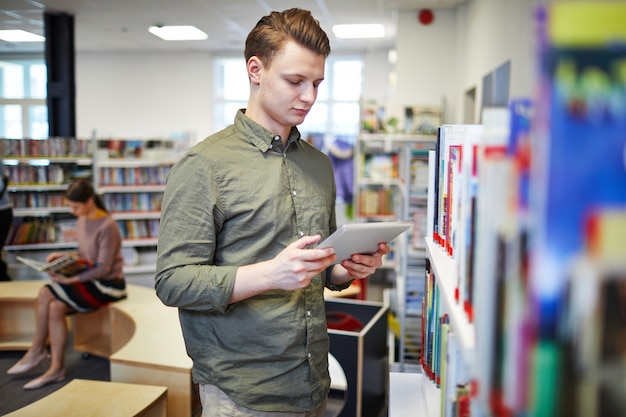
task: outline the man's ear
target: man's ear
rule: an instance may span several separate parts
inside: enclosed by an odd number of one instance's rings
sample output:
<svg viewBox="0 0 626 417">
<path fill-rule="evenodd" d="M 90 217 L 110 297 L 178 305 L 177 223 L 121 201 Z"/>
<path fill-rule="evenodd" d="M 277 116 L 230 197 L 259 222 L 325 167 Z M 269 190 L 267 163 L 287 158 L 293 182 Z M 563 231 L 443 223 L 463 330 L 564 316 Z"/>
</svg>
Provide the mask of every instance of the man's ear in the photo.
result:
<svg viewBox="0 0 626 417">
<path fill-rule="evenodd" d="M 260 76 L 263 69 L 263 64 L 258 56 L 253 56 L 248 59 L 247 68 L 248 76 L 251 82 L 251 83 L 259 85 L 260 81 Z"/>
</svg>

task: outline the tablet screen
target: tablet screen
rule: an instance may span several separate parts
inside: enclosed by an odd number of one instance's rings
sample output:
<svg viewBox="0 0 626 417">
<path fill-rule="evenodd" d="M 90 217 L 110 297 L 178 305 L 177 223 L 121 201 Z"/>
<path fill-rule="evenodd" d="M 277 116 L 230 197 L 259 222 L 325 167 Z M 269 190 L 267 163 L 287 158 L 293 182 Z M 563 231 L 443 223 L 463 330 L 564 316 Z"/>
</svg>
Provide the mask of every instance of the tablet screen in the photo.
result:
<svg viewBox="0 0 626 417">
<path fill-rule="evenodd" d="M 342 260 L 350 258 L 354 254 L 373 254 L 378 248 L 378 243 L 384 242 L 388 243 L 412 226 L 412 222 L 376 222 L 374 223 L 357 223 L 345 224 L 340 227 L 330 236 L 317 246 L 321 248 L 330 247 L 334 247 L 337 257 L 338 264 Z"/>
</svg>

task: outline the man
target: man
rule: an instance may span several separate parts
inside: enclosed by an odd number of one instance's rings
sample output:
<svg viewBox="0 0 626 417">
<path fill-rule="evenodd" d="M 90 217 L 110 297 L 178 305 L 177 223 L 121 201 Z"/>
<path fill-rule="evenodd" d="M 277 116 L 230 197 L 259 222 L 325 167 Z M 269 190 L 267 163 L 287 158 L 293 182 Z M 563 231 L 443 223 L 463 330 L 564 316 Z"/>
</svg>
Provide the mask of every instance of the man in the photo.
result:
<svg viewBox="0 0 626 417">
<path fill-rule="evenodd" d="M 192 148 L 170 171 L 162 208 L 155 289 L 164 304 L 179 307 L 181 325 L 188 353 L 193 361 L 193 380 L 199 384 L 204 417 L 223 415 L 252 416 L 323 416 L 329 387 L 328 356 L 329 343 L 325 319 L 323 286 L 336 290 L 347 288 L 352 280 L 367 278 L 382 264 L 381 257 L 390 250 L 387 244 L 381 244 L 374 256 L 357 255 L 335 266 L 334 249 L 314 249 L 315 244 L 335 230 L 335 186 L 331 164 L 327 156 L 301 139 L 296 126 L 302 123 L 315 101 L 318 87 L 324 78 L 325 59 L 331 53 L 328 38 L 308 10 L 291 9 L 283 12 L 273 12 L 259 21 L 246 40 L 245 55 L 251 89 L 247 109 L 238 111 L 233 125 L 207 138 Z"/>
</svg>

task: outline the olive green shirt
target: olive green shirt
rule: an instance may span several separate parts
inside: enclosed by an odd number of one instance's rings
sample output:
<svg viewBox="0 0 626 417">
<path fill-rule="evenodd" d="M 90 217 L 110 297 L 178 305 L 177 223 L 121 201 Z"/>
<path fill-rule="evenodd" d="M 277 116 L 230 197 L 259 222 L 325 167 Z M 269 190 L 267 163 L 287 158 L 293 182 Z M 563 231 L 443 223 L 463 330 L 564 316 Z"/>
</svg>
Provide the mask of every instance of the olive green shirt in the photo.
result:
<svg viewBox="0 0 626 417">
<path fill-rule="evenodd" d="M 301 236 L 321 234 L 323 239 L 335 230 L 335 184 L 331 163 L 327 156 L 300 138 L 298 130 L 294 127 L 285 147 L 278 138 L 239 111 L 232 125 L 195 145 L 170 171 L 163 202 L 158 249 L 156 284 L 157 294 L 166 305 L 177 306 L 187 350 L 193 362 L 193 381 L 217 385 L 236 403 L 255 410 L 302 412 L 318 407 L 326 399 L 330 382 L 327 356 L 329 347 L 323 295 L 325 276 L 316 276 L 307 288 L 295 291 L 277 290 L 267 292 L 233 304 L 229 303 L 238 266 L 269 260 Z"/>
</svg>

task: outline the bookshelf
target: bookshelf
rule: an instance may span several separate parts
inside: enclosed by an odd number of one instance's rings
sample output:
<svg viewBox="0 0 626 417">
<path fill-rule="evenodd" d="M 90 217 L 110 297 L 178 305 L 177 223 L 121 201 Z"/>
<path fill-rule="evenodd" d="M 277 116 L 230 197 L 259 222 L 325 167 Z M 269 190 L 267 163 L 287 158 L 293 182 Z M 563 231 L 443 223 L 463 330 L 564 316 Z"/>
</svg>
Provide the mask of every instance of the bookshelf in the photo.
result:
<svg viewBox="0 0 626 417">
<path fill-rule="evenodd" d="M 473 323 L 470 322 L 466 313 L 462 307 L 457 301 L 455 294 L 457 292 L 456 283 L 456 274 L 457 266 L 456 261 L 448 256 L 442 248 L 434 243 L 431 238 L 426 238 L 425 242 L 432 272 L 439 287 L 441 300 L 443 301 L 443 308 L 448 316 L 453 332 L 457 335 L 460 351 L 463 355 L 467 363 L 471 363 L 473 359 L 472 354 L 475 348 L 475 331 Z"/>
<path fill-rule="evenodd" d="M 78 178 L 92 178 L 93 149 L 91 140 L 59 137 L 42 139 L 13 139 L 5 138 L 0 140 L 3 158 L 10 180 L 8 191 L 13 208 L 14 222 L 4 247 L 6 260 L 15 279 L 32 274 L 27 267 L 16 261 L 15 256 L 20 255 L 44 259 L 50 250 L 64 250 L 76 247 L 73 237 L 75 221 L 65 203 L 64 194 L 71 182 Z"/>
<path fill-rule="evenodd" d="M 123 238 L 124 271 L 130 281 L 151 286 L 155 267 L 161 202 L 168 170 L 188 146 L 184 140 L 164 139 L 106 139 L 48 138 L 44 139 L 1 139 L 4 161 L 11 179 L 8 191 L 13 205 L 14 225 L 5 248 L 5 256 L 14 279 L 33 279 L 48 278 L 45 274 L 40 275 L 15 260 L 15 255 L 21 255 L 44 261 L 50 251 L 76 249 L 75 234 L 76 219 L 69 212 L 64 196 L 69 184 L 78 178 L 89 178 L 120 226 Z"/>
<path fill-rule="evenodd" d="M 427 202 L 428 150 L 435 147 L 435 137 L 428 135 L 366 133 L 359 135 L 355 148 L 354 175 L 355 181 L 354 204 L 356 220 L 362 222 L 405 220 L 412 220 L 414 225 L 408 232 L 392 242 L 392 251 L 385 261 L 386 268 L 395 274 L 395 290 L 391 302 L 392 328 L 398 341 L 397 352 L 391 355 L 391 361 L 397 363 L 403 371 L 406 364 L 418 364 L 421 339 L 421 302 L 424 277 L 425 250 L 422 237 L 425 232 L 426 207 Z"/>
<path fill-rule="evenodd" d="M 507 137 L 505 125 L 507 118 L 501 117 L 505 110 L 491 113 L 490 125 L 442 125 L 439 130 L 436 148 L 430 157 L 435 166 L 429 177 L 428 210 L 429 219 L 427 232 L 424 241 L 427 258 L 423 308 L 422 354 L 419 361 L 424 375 L 421 384 L 414 386 L 425 392 L 434 392 L 440 401 L 440 415 L 445 416 L 470 414 L 484 415 L 483 403 L 474 400 L 472 389 L 484 386 L 476 378 L 476 374 L 489 374 L 491 368 L 483 364 L 490 359 L 479 353 L 492 335 L 484 332 L 496 314 L 492 309 L 494 294 L 484 290 L 486 285 L 485 277 L 495 270 L 495 255 L 485 250 L 484 244 L 474 252 L 469 249 L 470 243 L 475 241 L 475 236 L 481 233 L 481 237 L 500 223 L 504 206 L 502 202 L 506 175 L 495 168 L 502 168 L 503 152 Z M 481 258 L 480 268 L 470 262 L 472 255 Z M 481 187 L 474 186 L 477 169 L 481 174 Z M 477 336 L 477 321 L 482 327 L 480 346 Z M 480 210 L 484 207 L 497 207 L 500 212 Z M 494 266 L 486 271 L 486 266 Z"/>
<path fill-rule="evenodd" d="M 120 227 L 123 239 L 123 253 L 125 260 L 124 272 L 129 280 L 136 283 L 143 281 L 151 286 L 156 264 L 156 248 L 158 237 L 161 205 L 168 171 L 186 148 L 185 143 L 177 140 L 153 139 L 94 139 L 95 156 L 94 161 L 94 186 Z"/>
</svg>

